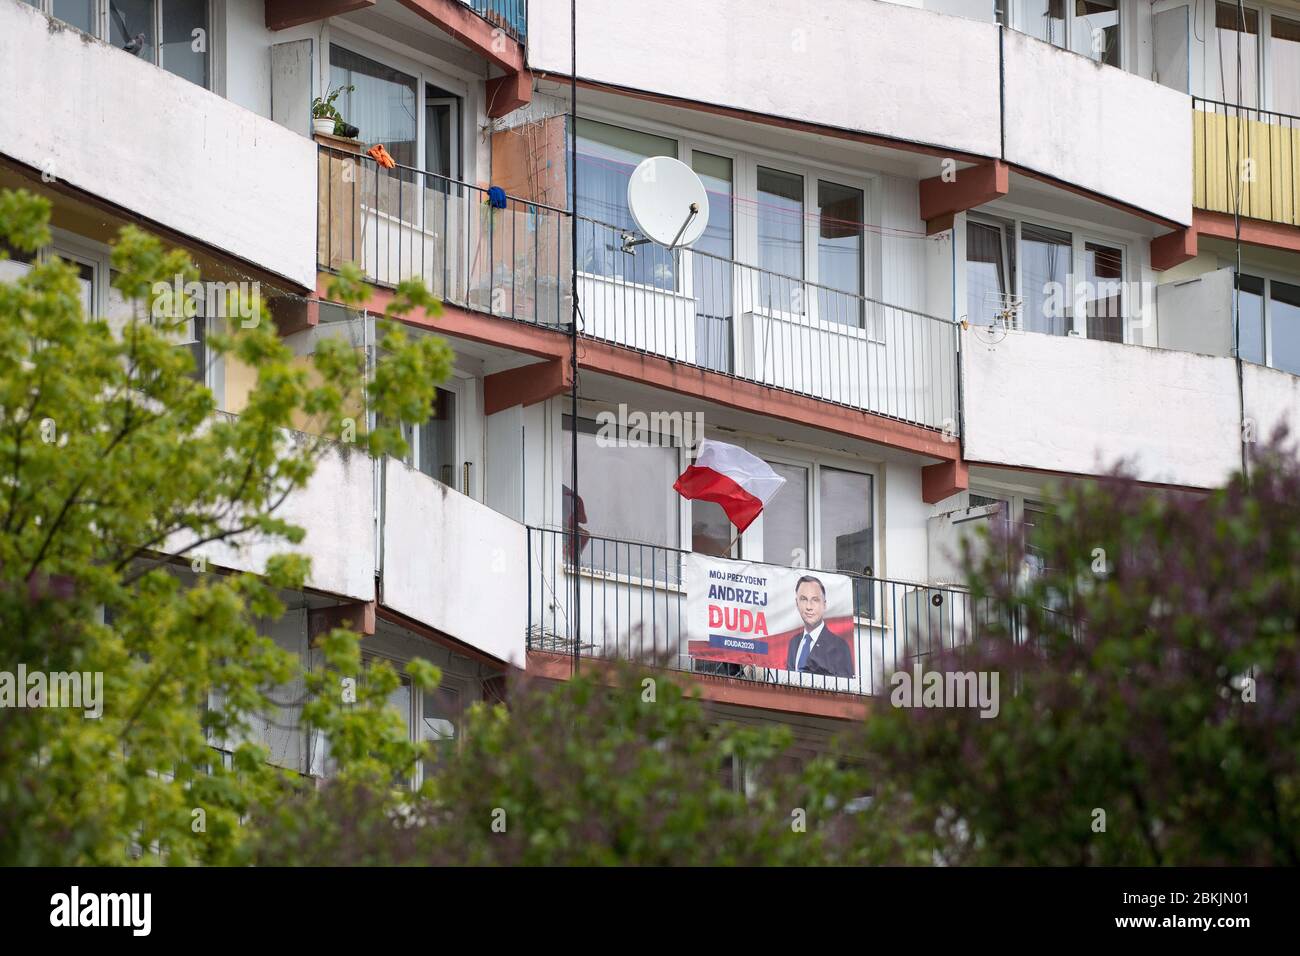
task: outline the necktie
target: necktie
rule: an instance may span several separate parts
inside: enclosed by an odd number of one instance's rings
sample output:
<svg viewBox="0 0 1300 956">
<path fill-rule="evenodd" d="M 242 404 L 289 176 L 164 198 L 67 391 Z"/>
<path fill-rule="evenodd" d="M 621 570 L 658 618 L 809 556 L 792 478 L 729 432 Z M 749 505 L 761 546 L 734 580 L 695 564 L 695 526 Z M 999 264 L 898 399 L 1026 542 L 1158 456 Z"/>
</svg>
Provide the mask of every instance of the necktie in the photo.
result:
<svg viewBox="0 0 1300 956">
<path fill-rule="evenodd" d="M 811 646 L 811 637 L 809 633 L 805 632 L 801 641 L 800 649 L 795 669 L 800 671 L 804 670 L 806 665 Z"/>
</svg>

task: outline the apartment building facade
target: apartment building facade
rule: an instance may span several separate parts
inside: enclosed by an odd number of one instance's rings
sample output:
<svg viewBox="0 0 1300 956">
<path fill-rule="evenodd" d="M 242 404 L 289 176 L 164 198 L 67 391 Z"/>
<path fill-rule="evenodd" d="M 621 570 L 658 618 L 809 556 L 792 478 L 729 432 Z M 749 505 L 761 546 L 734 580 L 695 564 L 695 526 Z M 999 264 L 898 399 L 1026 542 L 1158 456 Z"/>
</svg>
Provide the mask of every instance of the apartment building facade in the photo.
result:
<svg viewBox="0 0 1300 956">
<path fill-rule="evenodd" d="M 271 632 L 306 656 L 316 631 L 342 619 L 363 627 L 368 653 L 397 660 L 432 656 L 449 674 L 437 698 L 399 691 L 413 735 L 454 741 L 459 708 L 499 692 L 512 669 L 558 681 L 578 662 L 635 657 L 678 672 L 723 719 L 786 721 L 811 750 L 915 655 L 969 636 L 973 615 L 954 557 L 964 535 L 995 520 L 1051 521 L 1050 483 L 1096 477 L 1121 459 L 1151 485 L 1205 490 L 1221 483 L 1278 424 L 1300 422 L 1300 3 L 875 0 L 665 0 L 649 5 L 587 0 L 0 0 L 0 185 L 33 188 L 54 200 L 55 253 L 83 264 L 87 309 L 113 315 L 106 242 L 123 222 L 139 222 L 192 251 L 206 279 L 261 282 L 282 336 L 305 356 L 326 336 L 374 353 L 376 319 L 401 279 L 420 278 L 445 302 L 441 317 L 408 316 L 412 334 L 441 334 L 457 358 L 430 422 L 412 430 L 409 460 L 375 462 L 340 446 L 288 511 L 305 526 L 314 576 Z M 850 674 L 816 675 L 718 662 L 692 643 L 686 568 L 692 555 L 851 578 Z M 683 501 L 671 487 L 700 436 L 740 445 L 787 480 L 760 518 L 737 536 L 717 504 Z M 669 155 L 693 168 L 709 195 L 708 229 L 688 251 L 637 243 L 626 187 L 639 161 Z M 283 714 L 264 729 L 276 759 L 305 773 L 325 773 L 320 755 Z M 358 262 L 376 292 L 360 312 L 328 301 L 327 280 L 344 262 Z M 238 415 L 248 370 L 207 361 L 205 375 L 223 410 Z M 355 137 L 313 132 L 311 101 L 342 89 L 335 102 Z M 256 571 L 265 557 L 255 548 L 209 556 L 219 567 Z M 201 356 L 203 335 L 231 318 L 200 316 L 190 345 Z M 366 152 L 380 142 L 397 164 L 385 168 Z M 578 403 L 571 405 L 575 321 Z"/>
</svg>

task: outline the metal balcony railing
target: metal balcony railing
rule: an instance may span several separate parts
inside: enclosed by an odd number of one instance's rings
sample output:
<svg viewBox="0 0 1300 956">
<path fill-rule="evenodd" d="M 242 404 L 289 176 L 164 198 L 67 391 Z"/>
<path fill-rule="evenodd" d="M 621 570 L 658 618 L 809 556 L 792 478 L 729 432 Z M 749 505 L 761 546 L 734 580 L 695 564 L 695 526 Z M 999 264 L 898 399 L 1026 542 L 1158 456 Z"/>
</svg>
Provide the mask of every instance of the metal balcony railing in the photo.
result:
<svg viewBox="0 0 1300 956">
<path fill-rule="evenodd" d="M 586 539 L 578 563 L 572 561 L 570 536 L 564 530 L 528 528 L 529 578 L 528 649 L 573 655 L 575 639 L 580 656 L 593 659 L 633 661 L 682 671 L 732 677 L 757 682 L 865 695 L 889 693 L 889 674 L 925 661 L 940 650 L 955 647 L 977 638 L 988 614 L 982 616 L 969 594 L 958 589 L 903 582 L 840 571 L 828 572 L 853 578 L 855 621 L 852 649 L 855 671 L 853 677 L 836 677 L 699 659 L 690 654 L 689 639 L 703 636 L 687 634 L 683 550 L 593 536 Z M 571 607 L 579 601 L 580 635 L 573 634 Z"/>
<path fill-rule="evenodd" d="M 1300 117 L 1292 115 L 1193 97 L 1194 207 L 1233 215 L 1239 210 L 1243 217 L 1300 226 Z"/>
<path fill-rule="evenodd" d="M 579 331 L 586 336 L 789 392 L 957 434 L 959 392 L 959 328 L 955 323 L 791 276 L 782 275 L 696 250 L 670 251 L 652 244 L 629 246 L 620 228 L 578 217 L 578 263 Z M 327 270 L 355 260 L 371 282 L 391 286 L 404 279 L 421 279 L 445 302 L 495 315 L 567 330 L 571 322 L 571 219 L 565 210 L 507 196 L 493 202 L 488 190 L 410 167 L 382 168 L 369 157 L 323 145 L 320 152 L 319 263 Z"/>
<path fill-rule="evenodd" d="M 429 172 L 400 165 L 387 170 L 368 156 L 322 145 L 319 152 L 318 262 L 323 269 L 334 270 L 347 261 L 357 263 L 369 281 L 390 287 L 410 278 L 420 280 L 441 300 L 469 309 L 539 325 L 569 329 L 573 317 L 570 303 L 570 223 L 565 210 L 509 198 L 503 207 L 492 202 L 489 190 Z"/>
<path fill-rule="evenodd" d="M 522 42 L 526 38 L 527 28 L 527 11 L 526 0 L 462 0 L 481 17 L 493 24 L 499 26 L 515 39 Z"/>
<path fill-rule="evenodd" d="M 624 229 L 580 217 L 578 225 L 579 301 L 583 334 L 786 391 L 953 433 L 957 430 L 959 327 L 952 322 L 796 277 L 772 272 L 700 251 L 671 251 L 651 243 L 629 247 Z"/>
</svg>

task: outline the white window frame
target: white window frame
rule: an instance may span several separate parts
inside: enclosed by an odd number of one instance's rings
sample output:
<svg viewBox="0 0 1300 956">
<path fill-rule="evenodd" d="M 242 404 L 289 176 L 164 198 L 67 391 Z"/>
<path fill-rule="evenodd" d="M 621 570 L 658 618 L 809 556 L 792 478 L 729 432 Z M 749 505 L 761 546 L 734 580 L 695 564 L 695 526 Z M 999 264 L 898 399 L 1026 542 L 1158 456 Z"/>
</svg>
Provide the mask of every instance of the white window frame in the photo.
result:
<svg viewBox="0 0 1300 956">
<path fill-rule="evenodd" d="M 1273 74 L 1272 45 L 1273 38 L 1272 31 L 1274 17 L 1300 25 L 1300 9 L 1275 10 L 1271 8 L 1263 8 L 1260 12 L 1260 82 L 1262 87 L 1260 103 L 1265 111 L 1278 112 L 1282 115 L 1295 115 L 1280 110 L 1276 98 L 1276 83 Z"/>
<path fill-rule="evenodd" d="M 1294 286 L 1300 286 L 1300 277 L 1285 275 L 1273 269 L 1259 268 L 1243 263 L 1240 275 L 1261 279 L 1264 283 L 1262 308 L 1263 318 L 1264 363 L 1266 367 L 1280 371 L 1274 363 L 1273 337 L 1274 321 L 1271 294 L 1274 281 Z M 1244 358 L 1250 364 L 1256 364 Z"/>
<path fill-rule="evenodd" d="M 835 569 L 820 567 L 822 548 L 820 521 L 821 517 L 821 473 L 823 467 L 867 476 L 872 479 L 871 512 L 873 536 L 873 577 L 884 578 L 884 540 L 881 504 L 882 486 L 881 468 L 878 464 L 850 456 L 809 449 L 804 456 L 782 446 L 775 446 L 761 440 L 746 441 L 730 434 L 719 438 L 739 445 L 765 461 L 803 468 L 808 471 L 808 499 L 806 503 L 809 554 L 805 556 L 806 567 L 831 572 Z M 773 561 L 763 553 L 763 517 L 762 513 L 740 538 L 740 559 L 789 567 L 786 561 Z"/>
<path fill-rule="evenodd" d="M 1086 243 L 1102 244 L 1120 250 L 1123 260 L 1121 283 L 1123 299 L 1123 344 L 1132 344 L 1134 334 L 1134 303 L 1130 294 L 1138 267 L 1134 260 L 1132 241 L 1128 238 L 1094 228 L 1090 225 L 1039 214 L 1032 209 L 1002 205 L 989 205 L 977 213 L 967 213 L 967 219 L 991 225 L 1014 225 L 1015 257 L 1014 293 L 1021 304 L 1022 313 L 1020 323 L 1023 330 L 1024 289 L 1023 284 L 1024 264 L 1022 228 L 1026 224 L 1068 233 L 1071 237 L 1071 273 L 1069 279 L 1068 300 L 1071 307 L 1071 327 L 1067 335 L 1087 338 L 1086 300 L 1079 287 L 1086 273 Z"/>
<path fill-rule="evenodd" d="M 967 228 L 972 223 L 991 228 L 997 229 L 1001 239 L 1002 273 L 1006 281 L 1003 295 L 1015 301 L 1020 299 L 1019 220 L 1014 218 L 1004 218 L 986 214 L 967 213 Z M 969 295 L 967 301 L 960 304 L 965 306 L 967 321 L 972 324 L 981 323 L 983 318 L 969 315 Z M 966 280 L 969 284 L 969 245 L 966 260 L 959 265 L 966 271 Z M 1015 265 L 1013 270 L 1011 253 L 1014 245 Z M 965 239 L 969 244 L 969 233 Z"/>
<path fill-rule="evenodd" d="M 1248 109 L 1267 109 L 1272 97 L 1272 88 L 1268 40 L 1271 36 L 1271 20 L 1268 9 L 1253 3 L 1244 4 L 1245 12 L 1256 14 L 1259 30 L 1257 37 L 1257 79 L 1255 97 L 1258 107 L 1244 107 Z M 1205 70 L 1206 81 L 1217 77 L 1219 65 L 1222 61 L 1218 30 L 1215 25 L 1218 0 L 1210 0 L 1205 6 L 1204 35 L 1206 39 L 1204 45 L 1207 56 L 1212 57 Z M 1230 90 L 1221 90 L 1222 102 L 1234 105 L 1239 105 L 1229 98 Z M 1235 98 L 1235 89 L 1230 93 Z"/>
<path fill-rule="evenodd" d="M 818 284 L 817 223 L 807 215 L 817 202 L 816 181 L 823 180 L 862 192 L 864 221 L 872 220 L 877 198 L 878 174 L 843 166 L 809 163 L 805 157 L 776 150 L 764 150 L 749 143 L 717 137 L 665 123 L 597 107 L 583 108 L 582 117 L 632 130 L 676 140 L 678 157 L 688 164 L 696 150 L 732 160 L 732 260 L 742 268 L 758 270 L 757 215 L 741 215 L 742 204 L 757 201 L 757 169 L 760 165 L 803 176 L 804 240 L 804 282 Z M 864 229 L 862 259 L 862 297 L 871 298 L 879 278 L 879 271 L 874 265 L 876 250 L 870 234 Z M 676 294 L 693 296 L 692 270 L 688 251 L 682 255 L 682 284 Z M 792 316 L 783 313 L 778 317 L 807 320 L 808 316 Z M 835 326 L 833 330 L 853 330 L 851 326 Z M 815 297 L 810 310 L 815 311 Z"/>
<path fill-rule="evenodd" d="M 569 450 L 570 432 L 564 428 L 563 422 L 572 412 L 567 400 L 553 402 L 553 431 L 559 440 L 553 448 L 555 473 L 560 476 L 554 487 L 552 498 L 552 528 L 567 531 L 568 527 L 563 518 L 563 489 L 567 486 L 571 476 L 563 464 L 565 455 Z M 648 547 L 689 552 L 692 533 L 690 504 L 669 488 L 665 491 L 672 496 L 672 506 L 676 508 L 677 543 L 646 542 L 634 541 Z M 583 399 L 578 402 L 578 420 L 595 421 L 600 412 L 610 412 L 617 415 L 617 402 L 611 403 Z M 677 445 L 669 449 L 676 452 L 678 474 L 688 465 L 687 449 Z M 664 588 L 664 584 L 633 578 L 630 583 L 641 582 L 642 586 Z M 591 568 L 580 568 L 580 574 L 594 574 Z M 629 411 L 640 409 L 635 403 L 629 402 Z M 581 482 L 577 494 L 582 495 Z M 632 540 L 619 538 L 610 540 Z M 597 537 L 603 536 L 592 532 Z"/>
<path fill-rule="evenodd" d="M 368 667 L 383 660 L 391 665 L 402 683 L 409 687 L 409 711 L 405 718 L 409 742 L 420 743 L 425 738 L 421 737 L 425 693 L 403 672 L 410 659 L 385 649 L 371 648 L 362 655 L 362 673 L 356 676 L 360 678 Z M 309 730 L 304 724 L 301 728 L 305 735 L 304 775 L 321 779 L 328 779 L 326 763 L 329 756 L 319 750 L 323 743 L 323 735 L 317 730 Z M 447 669 L 443 667 L 443 678 L 438 689 L 454 690 L 461 697 L 462 705 L 466 702 L 467 680 L 447 675 Z M 424 781 L 424 762 L 418 760 L 406 785 L 412 789 L 418 789 Z M 313 649 L 311 653 L 311 667 L 313 671 L 325 666 L 319 650 Z M 457 724 L 454 739 L 458 747 L 463 738 L 461 725 Z"/>
<path fill-rule="evenodd" d="M 51 230 L 51 242 L 37 253 L 37 261 L 48 262 L 52 256 L 92 267 L 90 307 L 93 313 L 86 318 L 100 318 L 107 314 L 110 271 L 110 251 L 108 246 L 55 227 Z"/>
<path fill-rule="evenodd" d="M 452 422 L 455 445 L 454 453 L 455 469 L 452 482 L 448 487 L 477 500 L 481 481 L 479 464 L 482 458 L 476 451 L 481 445 L 481 429 L 477 412 L 477 379 L 469 373 L 454 369 L 451 377 L 439 384 L 439 388 L 454 395 Z M 408 467 L 418 470 L 420 450 L 420 430 L 403 423 L 403 431 L 407 432 L 408 454 L 403 460 Z M 465 473 L 465 464 L 470 465 L 468 482 Z M 436 476 L 427 476 L 439 481 Z"/>
<path fill-rule="evenodd" d="M 324 51 L 321 84 L 326 87 L 330 86 L 332 65 L 329 54 L 331 45 L 336 45 L 408 75 L 416 80 L 417 94 L 415 107 L 417 130 L 417 156 L 422 169 L 427 152 L 426 106 L 429 101 L 426 87 L 433 85 L 459 97 L 460 107 L 453 128 L 452 164 L 456 171 L 452 178 L 461 182 L 473 182 L 473 157 L 467 154 L 466 145 L 474 141 L 467 131 L 467 116 L 478 109 L 477 101 L 471 97 L 469 85 L 466 81 L 442 68 L 432 58 L 418 57 L 418 51 L 399 50 L 373 39 L 377 35 L 349 23 L 335 19 L 329 22 L 328 35 L 321 40 Z M 443 102 L 443 98 L 438 98 L 433 102 Z"/>
<path fill-rule="evenodd" d="M 219 57 L 216 45 L 216 31 L 213 27 L 217 17 L 217 0 L 206 0 L 206 26 L 207 84 L 204 88 L 211 90 L 217 89 L 215 74 Z M 111 13 L 109 0 L 92 0 L 94 28 L 93 36 L 116 49 L 111 39 Z M 162 56 L 162 8 L 166 0 L 153 0 L 154 58 L 151 64 L 161 69 L 167 69 L 161 64 Z M 53 12 L 53 0 L 23 0 L 54 19 L 58 19 Z M 74 29 L 79 28 L 66 24 Z M 184 78 L 172 73 L 179 78 Z"/>
<path fill-rule="evenodd" d="M 1123 0 L 1118 5 L 1120 35 L 1119 44 L 1119 61 L 1115 68 L 1131 71 L 1133 66 L 1130 47 L 1135 27 L 1134 20 L 1135 6 Z M 1009 6 L 1008 18 L 1017 31 L 1045 43 L 1049 43 L 1030 30 L 1028 0 L 1005 0 Z M 1075 53 L 1101 65 L 1110 65 L 1073 49 L 1073 42 L 1077 18 L 1073 0 L 1064 0 L 1063 5 L 1065 13 L 1063 46 L 1055 48 Z"/>
</svg>

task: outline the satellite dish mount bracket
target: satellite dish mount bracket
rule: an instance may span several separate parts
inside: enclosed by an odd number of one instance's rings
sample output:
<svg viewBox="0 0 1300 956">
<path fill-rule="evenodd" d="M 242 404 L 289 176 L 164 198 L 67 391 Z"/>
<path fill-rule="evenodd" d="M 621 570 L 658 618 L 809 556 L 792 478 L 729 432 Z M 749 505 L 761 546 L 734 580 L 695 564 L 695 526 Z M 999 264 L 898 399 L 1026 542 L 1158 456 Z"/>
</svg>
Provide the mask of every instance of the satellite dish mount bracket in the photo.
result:
<svg viewBox="0 0 1300 956">
<path fill-rule="evenodd" d="M 699 214 L 699 203 L 691 202 L 688 214 L 670 245 L 666 247 L 669 251 L 677 250 L 679 241 L 693 221 Z M 652 239 L 642 236 L 638 237 L 631 233 L 625 231 L 621 237 L 623 242 L 622 251 L 631 254 L 635 254 L 635 246 L 650 243 Z"/>
</svg>

